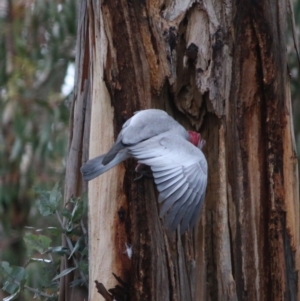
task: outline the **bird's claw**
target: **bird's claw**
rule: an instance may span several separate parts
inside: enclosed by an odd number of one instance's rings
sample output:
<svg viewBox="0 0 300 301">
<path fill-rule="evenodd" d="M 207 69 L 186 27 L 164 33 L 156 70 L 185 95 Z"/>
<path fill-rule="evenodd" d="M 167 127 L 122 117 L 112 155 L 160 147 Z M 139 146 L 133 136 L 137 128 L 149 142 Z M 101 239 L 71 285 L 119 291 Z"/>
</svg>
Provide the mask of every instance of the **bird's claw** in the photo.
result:
<svg viewBox="0 0 300 301">
<path fill-rule="evenodd" d="M 147 171 L 140 171 L 137 173 L 141 174 L 136 178 L 133 180 L 136 181 L 143 179 L 141 178 L 153 178 L 153 176 L 151 172 Z"/>
<path fill-rule="evenodd" d="M 145 177 L 146 178 L 153 178 L 152 172 L 148 170 L 145 170 L 145 166 L 147 165 L 141 164 L 140 163 L 138 164 L 137 165 L 135 169 L 136 172 L 140 174 L 137 178 L 134 179 L 134 181 L 136 181 L 140 180 Z"/>
</svg>

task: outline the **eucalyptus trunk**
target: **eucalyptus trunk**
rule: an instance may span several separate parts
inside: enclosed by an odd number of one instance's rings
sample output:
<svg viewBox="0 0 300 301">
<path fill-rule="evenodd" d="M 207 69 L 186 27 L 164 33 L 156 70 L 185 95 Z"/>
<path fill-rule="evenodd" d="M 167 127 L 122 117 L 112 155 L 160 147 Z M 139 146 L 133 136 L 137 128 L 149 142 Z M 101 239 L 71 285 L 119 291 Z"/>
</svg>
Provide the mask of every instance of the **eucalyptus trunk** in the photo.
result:
<svg viewBox="0 0 300 301">
<path fill-rule="evenodd" d="M 90 182 L 88 186 L 89 204 L 89 300 L 102 300 L 106 290 L 114 288 L 118 283 L 112 272 L 125 282 L 121 298 L 113 289 L 114 298 L 123 301 L 128 293 L 131 300 L 195 301 L 224 300 L 299 300 L 299 209 L 297 160 L 293 132 L 290 92 L 285 45 L 286 25 L 286 2 L 282 0 L 241 1 L 141 0 L 88 0 L 81 3 L 78 37 L 76 89 L 71 134 L 70 151 L 66 181 L 66 199 L 87 189 L 80 176 L 79 167 L 88 159 L 106 152 L 111 146 L 123 124 L 136 111 L 149 108 L 159 108 L 165 110 L 188 129 L 199 130 L 207 143 L 204 151 L 208 161 L 209 175 L 205 205 L 199 222 L 194 231 L 183 235 L 166 233 L 158 216 L 157 192 L 152 179 L 135 180 L 135 160 L 129 160 Z M 125 253 L 126 245 L 132 247 L 132 259 Z M 101 294 L 97 292 L 94 281 L 98 281 Z M 107 293 L 106 300 L 113 300 Z M 65 279 L 66 292 L 68 283 Z"/>
</svg>

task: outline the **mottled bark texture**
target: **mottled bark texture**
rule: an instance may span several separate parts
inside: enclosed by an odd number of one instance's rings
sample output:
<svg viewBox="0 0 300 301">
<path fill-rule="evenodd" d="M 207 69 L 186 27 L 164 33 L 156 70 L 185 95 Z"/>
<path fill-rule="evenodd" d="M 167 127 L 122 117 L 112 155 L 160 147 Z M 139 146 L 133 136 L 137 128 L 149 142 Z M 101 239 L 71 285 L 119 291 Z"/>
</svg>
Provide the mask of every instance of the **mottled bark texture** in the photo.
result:
<svg viewBox="0 0 300 301">
<path fill-rule="evenodd" d="M 76 91 L 71 133 L 71 140 L 66 182 L 66 198 L 79 192 L 81 186 L 79 168 L 82 162 L 108 150 L 124 122 L 137 110 L 148 108 L 160 108 L 167 111 L 186 127 L 199 130 L 207 141 L 206 152 L 209 168 L 207 196 L 201 220 L 193 233 L 182 235 L 166 233 L 158 216 L 157 192 L 151 178 L 134 182 L 134 160 L 130 160 L 89 183 L 89 249 L 90 275 L 89 300 L 103 300 L 95 288 L 94 281 L 99 281 L 107 290 L 117 285 L 113 272 L 127 282 L 130 288 L 130 300 L 194 301 L 227 300 L 299 300 L 299 208 L 297 166 L 292 127 L 289 85 L 286 67 L 285 36 L 286 2 L 282 0 L 241 1 L 147 0 L 83 0 L 79 20 Z M 126 243 L 132 246 L 133 255 L 130 260 L 124 252 Z"/>
</svg>

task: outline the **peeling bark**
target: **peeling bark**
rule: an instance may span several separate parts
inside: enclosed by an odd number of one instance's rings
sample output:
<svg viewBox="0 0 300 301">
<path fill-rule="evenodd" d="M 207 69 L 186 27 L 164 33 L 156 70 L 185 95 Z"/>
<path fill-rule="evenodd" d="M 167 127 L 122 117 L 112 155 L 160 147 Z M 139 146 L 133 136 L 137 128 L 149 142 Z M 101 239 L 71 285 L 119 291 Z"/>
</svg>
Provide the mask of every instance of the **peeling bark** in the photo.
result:
<svg viewBox="0 0 300 301">
<path fill-rule="evenodd" d="M 74 114 L 66 187 L 67 197 L 80 191 L 79 171 L 80 163 L 89 158 L 108 151 L 123 124 L 137 110 L 155 107 L 166 110 L 185 126 L 199 130 L 207 142 L 206 152 L 209 168 L 209 177 L 205 207 L 199 224 L 193 232 L 180 236 L 176 233 L 165 233 L 158 215 L 157 193 L 151 179 L 134 182 L 134 160 L 129 160 L 89 183 L 89 206 L 90 274 L 89 300 L 102 300 L 94 285 L 96 280 L 108 290 L 117 284 L 112 272 L 130 285 L 130 300 L 200 300 L 299 300 L 299 206 L 297 164 L 293 135 L 290 92 L 286 69 L 285 34 L 286 3 L 282 0 L 271 3 L 264 1 L 221 1 L 167 0 L 129 1 L 89 0 L 80 17 L 77 65 L 78 70 Z M 132 246 L 133 253 L 131 261 L 124 252 L 126 243 Z"/>
</svg>

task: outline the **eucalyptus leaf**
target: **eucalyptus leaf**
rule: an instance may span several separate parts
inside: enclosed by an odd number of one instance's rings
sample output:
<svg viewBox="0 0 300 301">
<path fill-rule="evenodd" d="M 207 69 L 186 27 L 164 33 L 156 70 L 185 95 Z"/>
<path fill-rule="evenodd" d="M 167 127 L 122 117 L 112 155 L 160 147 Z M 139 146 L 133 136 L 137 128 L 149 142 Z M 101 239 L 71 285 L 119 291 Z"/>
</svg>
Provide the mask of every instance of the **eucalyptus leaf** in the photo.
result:
<svg viewBox="0 0 300 301">
<path fill-rule="evenodd" d="M 63 231 L 63 230 L 57 227 L 48 227 L 46 228 L 50 234 L 56 236 L 62 233 Z"/>
<path fill-rule="evenodd" d="M 67 258 L 70 259 L 75 252 L 79 249 L 82 239 L 82 237 L 79 237 L 81 238 L 77 239 L 76 243 L 69 257 Z"/>
<path fill-rule="evenodd" d="M 24 240 L 29 250 L 36 250 L 40 253 L 42 254 L 46 252 L 48 249 L 51 243 L 51 239 L 49 237 L 42 235 L 35 235 L 30 233 L 26 233 L 24 236 Z"/>
<path fill-rule="evenodd" d="M 20 286 L 19 289 L 13 294 L 9 296 L 4 298 L 3 301 L 11 301 L 17 299 L 18 295 L 19 296 L 21 290 Z"/>
<path fill-rule="evenodd" d="M 70 252 L 68 248 L 66 247 L 61 246 L 58 246 L 54 247 L 49 248 L 49 250 L 47 252 L 47 253 L 52 252 L 50 253 L 55 253 L 62 256 L 64 255 L 68 255 Z"/>
<path fill-rule="evenodd" d="M 51 191 L 45 191 L 37 189 L 35 189 L 36 194 L 37 193 L 39 197 L 38 198 L 37 205 L 41 215 L 46 216 L 50 215 L 55 213 L 62 198 L 62 195 L 60 190 L 59 189 L 58 183 L 57 182 Z"/>
<path fill-rule="evenodd" d="M 39 262 L 43 263 L 52 264 L 53 262 L 53 261 L 49 259 L 37 258 L 30 258 L 30 262 Z"/>
<path fill-rule="evenodd" d="M 27 279 L 27 274 L 26 270 L 22 267 L 16 266 L 10 266 L 8 262 L 1 262 L 0 271 L 1 275 L 3 279 L 3 285 L 2 289 L 8 293 L 12 295 L 14 295 L 25 283 Z"/>
<path fill-rule="evenodd" d="M 14 294 L 16 292 L 20 289 L 20 285 L 19 285 L 16 283 L 15 283 L 9 281 L 5 281 L 4 286 L 3 284 L 2 290 L 10 294 Z"/>
<path fill-rule="evenodd" d="M 66 218 L 69 219 L 73 218 L 72 217 L 72 215 L 68 209 L 65 208 L 61 211 L 61 215 Z"/>
<path fill-rule="evenodd" d="M 77 267 L 71 267 L 73 268 L 69 268 L 64 270 L 58 275 L 52 279 L 54 281 L 63 277 L 68 274 L 77 269 Z"/>
</svg>

